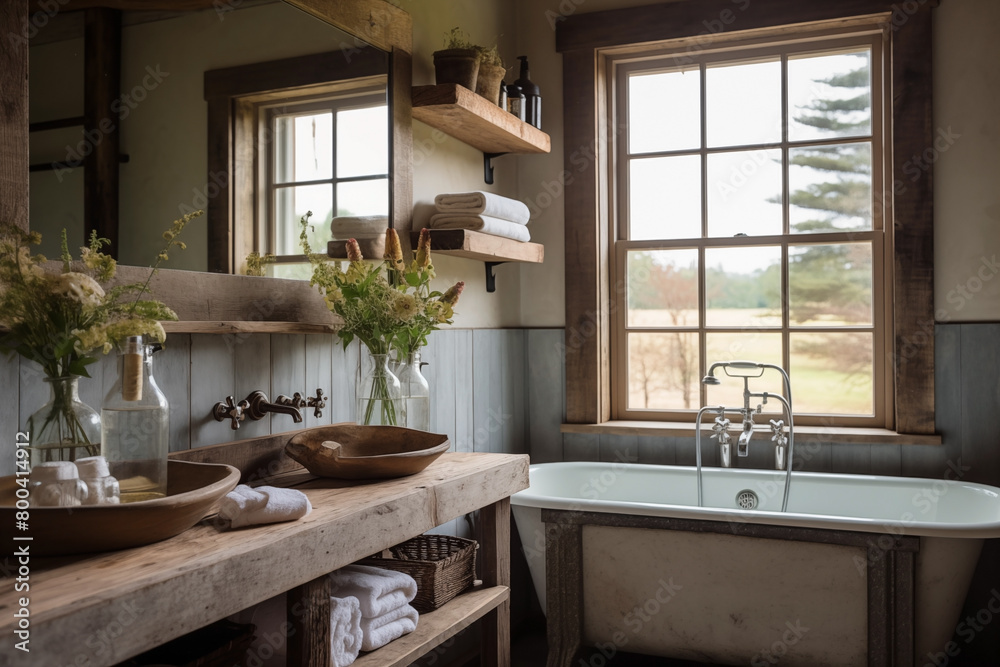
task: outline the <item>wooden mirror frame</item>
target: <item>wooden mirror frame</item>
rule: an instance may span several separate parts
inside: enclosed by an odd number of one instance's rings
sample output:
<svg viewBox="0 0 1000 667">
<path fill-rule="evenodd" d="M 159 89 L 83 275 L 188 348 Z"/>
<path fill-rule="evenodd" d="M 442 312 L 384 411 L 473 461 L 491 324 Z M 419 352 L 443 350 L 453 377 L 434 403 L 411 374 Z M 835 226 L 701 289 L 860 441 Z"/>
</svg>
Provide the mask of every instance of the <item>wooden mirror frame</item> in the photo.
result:
<svg viewBox="0 0 1000 667">
<path fill-rule="evenodd" d="M 154 296 L 174 308 L 182 322 L 168 323 L 167 331 L 208 332 L 316 332 L 336 330 L 336 318 L 330 313 L 315 288 L 301 281 L 161 269 L 149 285 Z M 389 53 L 390 82 L 389 101 L 392 110 L 391 159 L 391 224 L 407 238 L 412 216 L 412 131 L 411 108 L 412 66 L 412 20 L 408 13 L 384 0 L 284 0 L 291 5 Z M 0 49 L 0 91 L 5 101 L 0 107 L 0 220 L 29 229 L 28 88 L 29 0 L 0 3 L 0 34 L 8 35 Z M 216 0 L 73 0 L 70 8 L 64 3 L 52 3 L 59 10 L 104 6 L 119 9 L 190 9 L 210 8 Z M 149 268 L 121 266 L 116 279 L 127 283 L 146 279 Z"/>
</svg>

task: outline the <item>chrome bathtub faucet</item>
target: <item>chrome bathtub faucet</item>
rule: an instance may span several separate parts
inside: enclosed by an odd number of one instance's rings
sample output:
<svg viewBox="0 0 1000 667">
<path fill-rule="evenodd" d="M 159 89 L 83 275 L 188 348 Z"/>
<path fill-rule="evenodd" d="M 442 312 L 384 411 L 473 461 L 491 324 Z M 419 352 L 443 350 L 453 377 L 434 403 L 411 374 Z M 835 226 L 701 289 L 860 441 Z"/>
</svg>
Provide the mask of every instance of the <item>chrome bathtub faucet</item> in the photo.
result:
<svg viewBox="0 0 1000 667">
<path fill-rule="evenodd" d="M 770 397 L 781 403 L 788 423 L 788 436 L 785 435 L 785 420 L 770 420 L 774 447 L 774 469 L 786 471 L 784 493 L 781 512 L 787 511 L 794 447 L 794 429 L 790 380 L 786 371 L 778 365 L 748 361 L 714 362 L 701 382 L 705 385 L 720 385 L 721 381 L 715 374 L 720 367 L 728 377 L 740 377 L 744 384 L 742 408 L 728 408 L 724 406 L 703 406 L 697 414 L 695 439 L 696 447 L 698 507 L 704 506 L 703 499 L 701 433 L 701 423 L 704 413 L 712 411 L 718 414 L 712 429 L 712 439 L 717 439 L 720 449 L 720 466 L 724 468 L 732 467 L 730 423 L 726 412 L 742 416 L 743 428 L 737 442 L 737 457 L 749 457 L 749 443 L 753 436 L 755 425 L 753 418 L 754 414 L 761 414 Z M 784 395 L 768 392 L 754 393 L 749 389 L 749 379 L 761 378 L 766 369 L 776 370 L 782 375 Z M 762 399 L 755 409 L 751 407 L 751 399 Z"/>
</svg>

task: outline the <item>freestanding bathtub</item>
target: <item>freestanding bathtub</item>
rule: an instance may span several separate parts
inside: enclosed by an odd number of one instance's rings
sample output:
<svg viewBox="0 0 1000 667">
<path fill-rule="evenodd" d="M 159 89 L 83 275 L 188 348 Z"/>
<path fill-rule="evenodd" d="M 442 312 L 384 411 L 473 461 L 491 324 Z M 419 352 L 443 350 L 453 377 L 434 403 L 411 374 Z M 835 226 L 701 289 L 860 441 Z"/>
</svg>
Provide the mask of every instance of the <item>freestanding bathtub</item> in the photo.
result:
<svg viewBox="0 0 1000 667">
<path fill-rule="evenodd" d="M 617 463 L 566 462 L 531 466 L 530 488 L 512 496 L 513 511 L 536 590 L 549 619 L 549 667 L 569 664 L 581 644 L 597 647 L 596 660 L 623 651 L 731 665 L 936 665 L 962 646 L 949 646 L 984 539 L 1000 536 L 1000 489 L 961 481 L 962 467 L 955 464 L 948 480 L 794 472 L 787 513 L 780 513 L 784 481 L 783 472 L 703 468 L 704 507 L 698 507 L 695 468 Z"/>
</svg>

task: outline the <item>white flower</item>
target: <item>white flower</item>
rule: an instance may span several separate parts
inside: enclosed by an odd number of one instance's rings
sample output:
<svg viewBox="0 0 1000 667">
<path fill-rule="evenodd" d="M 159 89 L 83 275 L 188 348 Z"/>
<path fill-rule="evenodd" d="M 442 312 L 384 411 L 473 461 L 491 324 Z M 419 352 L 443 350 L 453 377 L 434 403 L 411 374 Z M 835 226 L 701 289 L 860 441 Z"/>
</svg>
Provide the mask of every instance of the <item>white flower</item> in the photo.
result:
<svg viewBox="0 0 1000 667">
<path fill-rule="evenodd" d="M 100 306 L 105 296 L 105 292 L 98 282 L 88 275 L 76 272 L 69 272 L 58 275 L 52 289 L 53 294 L 65 296 L 85 306 Z"/>
</svg>

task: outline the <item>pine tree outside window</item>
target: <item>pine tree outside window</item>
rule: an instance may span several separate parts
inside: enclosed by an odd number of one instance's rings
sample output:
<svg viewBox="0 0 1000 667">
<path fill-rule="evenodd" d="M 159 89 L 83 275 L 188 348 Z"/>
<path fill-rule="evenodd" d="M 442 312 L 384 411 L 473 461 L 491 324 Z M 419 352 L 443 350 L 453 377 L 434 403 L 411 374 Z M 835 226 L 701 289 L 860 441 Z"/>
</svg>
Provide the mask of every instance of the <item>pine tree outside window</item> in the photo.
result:
<svg viewBox="0 0 1000 667">
<path fill-rule="evenodd" d="M 872 30 L 761 44 L 715 44 L 692 57 L 690 51 L 632 53 L 612 59 L 614 75 L 608 77 L 615 143 L 615 195 L 611 266 L 614 283 L 625 287 L 612 295 L 612 413 L 617 419 L 686 420 L 703 404 L 741 405 L 742 382 L 728 381 L 720 387 L 704 387 L 699 380 L 712 362 L 746 358 L 781 365 L 792 374 L 797 424 L 881 426 L 891 410 L 891 391 L 887 391 L 887 349 L 891 346 L 886 299 L 892 255 L 886 240 L 887 201 L 886 126 L 884 96 L 886 60 L 881 33 Z M 765 389 L 781 392 L 778 375 L 764 377 Z"/>
</svg>

